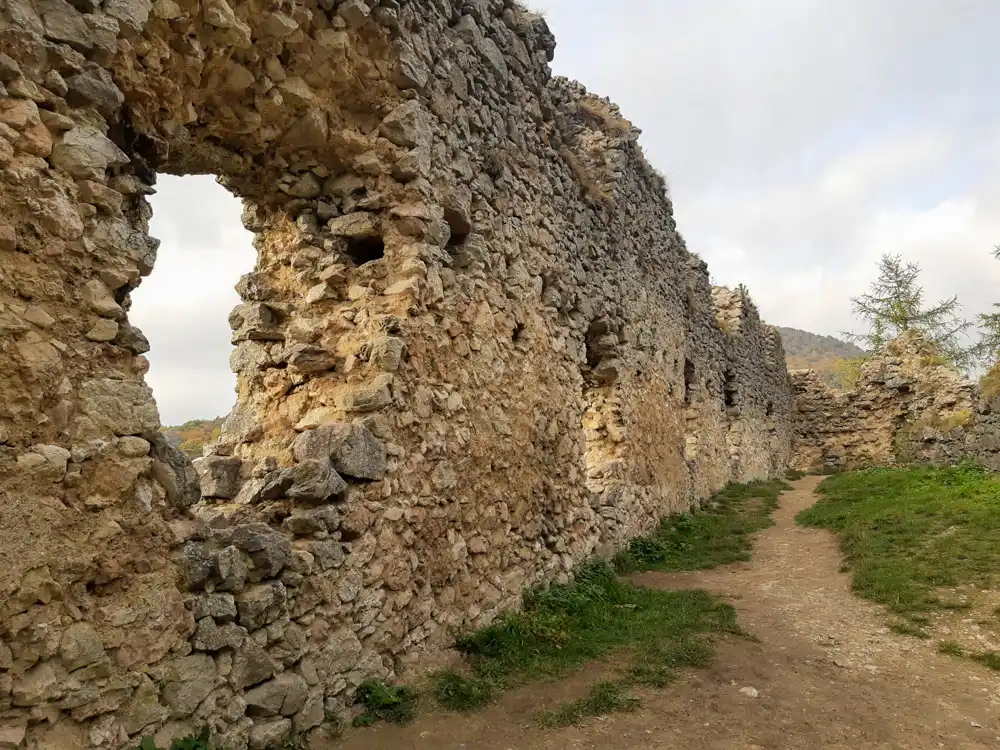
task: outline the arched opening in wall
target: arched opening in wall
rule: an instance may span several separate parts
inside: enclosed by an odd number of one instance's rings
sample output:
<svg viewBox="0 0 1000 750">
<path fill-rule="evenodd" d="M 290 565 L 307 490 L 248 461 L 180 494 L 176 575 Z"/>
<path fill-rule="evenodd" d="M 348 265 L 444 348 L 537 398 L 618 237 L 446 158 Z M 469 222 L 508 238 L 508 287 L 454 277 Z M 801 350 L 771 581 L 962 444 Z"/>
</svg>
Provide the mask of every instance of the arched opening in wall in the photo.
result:
<svg viewBox="0 0 1000 750">
<path fill-rule="evenodd" d="M 160 241 L 154 270 L 131 294 L 130 322 L 144 333 L 149 342 L 150 369 L 145 378 L 153 391 L 168 438 L 190 457 L 200 456 L 202 446 L 218 437 L 220 425 L 235 403 L 235 376 L 229 366 L 232 334 L 228 322 L 229 312 L 241 301 L 234 288 L 241 275 L 253 269 L 256 253 L 252 245 L 253 235 L 242 226 L 242 203 L 210 176 L 159 176 L 150 203 L 153 210 L 149 233 Z"/>
</svg>

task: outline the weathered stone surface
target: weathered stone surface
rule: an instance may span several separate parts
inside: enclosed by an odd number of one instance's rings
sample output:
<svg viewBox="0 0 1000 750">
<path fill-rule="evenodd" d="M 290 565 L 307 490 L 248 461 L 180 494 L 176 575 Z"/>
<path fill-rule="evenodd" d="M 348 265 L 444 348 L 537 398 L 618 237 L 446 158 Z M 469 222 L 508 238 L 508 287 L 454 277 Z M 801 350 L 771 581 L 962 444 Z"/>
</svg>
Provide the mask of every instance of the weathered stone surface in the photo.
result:
<svg viewBox="0 0 1000 750">
<path fill-rule="evenodd" d="M 234 656 L 232 670 L 229 676 L 229 681 L 234 690 L 243 690 L 248 687 L 258 684 L 270 678 L 275 672 L 275 666 L 270 656 L 253 641 L 248 639 Z"/>
<path fill-rule="evenodd" d="M 239 615 L 239 624 L 251 631 L 256 630 L 286 615 L 286 589 L 280 582 L 252 586 L 236 596 L 236 604 Z"/>
<path fill-rule="evenodd" d="M 200 651 L 215 652 L 224 649 L 236 649 L 240 647 L 247 637 L 247 632 L 246 628 L 230 623 L 220 625 L 210 617 L 205 617 L 199 620 L 191 642 L 193 648 Z"/>
<path fill-rule="evenodd" d="M 104 658 L 105 652 L 102 640 L 94 627 L 86 622 L 75 623 L 65 630 L 62 636 L 60 644 L 60 656 L 66 668 L 71 671 L 90 665 Z"/>
<path fill-rule="evenodd" d="M 170 711 L 171 716 L 176 717 L 186 716 L 192 714 L 204 698 L 208 696 L 215 684 L 216 670 L 214 661 L 207 655 L 198 654 L 173 659 L 158 666 L 156 672 L 158 680 L 164 683 L 161 694 L 162 701 Z"/>
<path fill-rule="evenodd" d="M 237 612 L 234 596 L 228 593 L 214 593 L 200 596 L 195 600 L 194 609 L 194 618 L 199 619 L 209 617 L 221 622 L 235 619 Z"/>
<path fill-rule="evenodd" d="M 291 556 L 291 544 L 285 537 L 265 524 L 253 523 L 238 526 L 232 529 L 221 532 L 217 535 L 218 540 L 248 554 L 256 567 L 260 569 L 266 577 L 275 577 L 289 561 Z"/>
<path fill-rule="evenodd" d="M 274 719 L 267 721 L 255 722 L 249 738 L 249 750 L 268 750 L 272 748 L 279 747 L 289 738 L 292 726 L 292 722 L 288 719 Z"/>
<path fill-rule="evenodd" d="M 386 471 L 386 448 L 364 425 L 333 422 L 304 432 L 297 436 L 293 445 L 293 451 L 298 461 L 328 458 L 339 473 L 347 477 L 376 480 L 383 478 Z"/>
<path fill-rule="evenodd" d="M 198 474 L 201 492 L 204 498 L 233 499 L 239 491 L 239 473 L 242 466 L 240 459 L 220 456 L 208 456 L 191 461 Z"/>
<path fill-rule="evenodd" d="M 53 166 L 65 171 L 76 178 L 103 182 L 107 168 L 127 163 L 128 158 L 114 143 L 101 132 L 89 126 L 78 126 L 65 133 L 60 140 L 55 143 L 52 150 L 51 159 Z"/>
<path fill-rule="evenodd" d="M 102 429 L 113 435 L 135 435 L 155 431 L 159 424 L 159 416 L 150 389 L 143 383 L 132 381 L 123 381 L 107 379 L 84 380 L 80 386 L 80 399 L 82 411 L 94 424 L 98 429 Z"/>
<path fill-rule="evenodd" d="M 291 499 L 311 503 L 325 502 L 347 490 L 347 484 L 334 469 L 330 459 L 308 459 L 299 462 L 294 468 L 288 471 L 287 477 L 291 480 L 291 484 L 284 494 Z"/>
</svg>

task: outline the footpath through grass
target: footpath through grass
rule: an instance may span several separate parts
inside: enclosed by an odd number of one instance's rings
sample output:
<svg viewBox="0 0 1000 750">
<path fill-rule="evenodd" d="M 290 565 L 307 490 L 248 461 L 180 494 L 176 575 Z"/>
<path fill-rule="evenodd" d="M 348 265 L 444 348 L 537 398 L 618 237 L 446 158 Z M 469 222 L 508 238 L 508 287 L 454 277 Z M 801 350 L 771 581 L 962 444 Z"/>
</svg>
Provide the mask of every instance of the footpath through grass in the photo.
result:
<svg viewBox="0 0 1000 750">
<path fill-rule="evenodd" d="M 885 606 L 898 618 L 891 624 L 897 631 L 928 638 L 933 613 L 970 606 L 968 601 L 946 593 L 953 587 L 995 588 L 1000 580 L 1000 479 L 971 464 L 947 468 L 877 469 L 831 476 L 819 486 L 820 501 L 798 515 L 797 521 L 804 525 L 826 528 L 838 533 L 845 561 L 853 576 L 853 589 L 862 596 Z M 993 658 L 988 654 L 966 654 L 986 664 L 1000 666 L 1000 657 Z M 943 652 L 957 654 L 961 649 L 946 641 L 940 646 Z"/>
</svg>

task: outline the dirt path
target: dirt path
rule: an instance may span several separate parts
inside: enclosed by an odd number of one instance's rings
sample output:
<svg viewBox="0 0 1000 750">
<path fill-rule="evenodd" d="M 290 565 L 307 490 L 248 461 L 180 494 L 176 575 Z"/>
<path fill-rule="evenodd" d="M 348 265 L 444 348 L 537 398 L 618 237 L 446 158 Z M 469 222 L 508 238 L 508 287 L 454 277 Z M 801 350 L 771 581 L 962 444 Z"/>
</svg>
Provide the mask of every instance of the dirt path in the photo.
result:
<svg viewBox="0 0 1000 750">
<path fill-rule="evenodd" d="M 633 578 L 638 584 L 668 588 L 703 588 L 727 598 L 738 610 L 740 623 L 759 638 L 759 643 L 733 638 L 719 644 L 716 667 L 690 673 L 666 689 L 642 692 L 643 709 L 560 730 L 540 729 L 533 721 L 534 712 L 581 695 L 610 664 L 598 664 L 571 678 L 517 690 L 491 708 L 465 716 L 430 712 L 408 726 L 353 731 L 329 750 L 433 750 L 458 747 L 468 750 L 516 750 L 568 748 L 594 750 L 669 749 L 716 750 L 878 749 L 921 750 L 925 748 L 983 749 L 1000 747 L 1000 676 L 976 664 L 936 653 L 934 644 L 889 632 L 878 607 L 851 595 L 849 576 L 840 572 L 840 557 L 833 537 L 825 531 L 795 526 L 794 515 L 814 502 L 818 477 L 796 481 L 794 490 L 782 496 L 775 527 L 760 533 L 753 561 L 708 571 L 680 574 L 644 573 Z"/>
</svg>

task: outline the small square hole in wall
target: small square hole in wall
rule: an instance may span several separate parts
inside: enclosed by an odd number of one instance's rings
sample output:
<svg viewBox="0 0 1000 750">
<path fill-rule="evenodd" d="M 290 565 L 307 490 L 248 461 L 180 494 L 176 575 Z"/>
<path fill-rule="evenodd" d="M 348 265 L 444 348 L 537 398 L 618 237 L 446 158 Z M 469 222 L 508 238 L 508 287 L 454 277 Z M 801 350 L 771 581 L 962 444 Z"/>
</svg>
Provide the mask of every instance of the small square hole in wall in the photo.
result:
<svg viewBox="0 0 1000 750">
<path fill-rule="evenodd" d="M 358 266 L 381 259 L 385 254 L 385 246 L 383 238 L 379 236 L 351 238 L 347 242 L 346 254 L 351 261 Z"/>
</svg>

